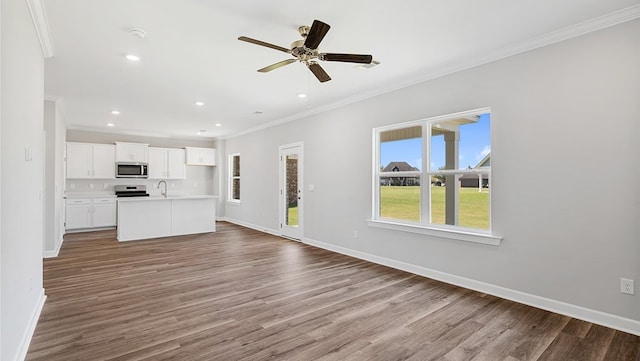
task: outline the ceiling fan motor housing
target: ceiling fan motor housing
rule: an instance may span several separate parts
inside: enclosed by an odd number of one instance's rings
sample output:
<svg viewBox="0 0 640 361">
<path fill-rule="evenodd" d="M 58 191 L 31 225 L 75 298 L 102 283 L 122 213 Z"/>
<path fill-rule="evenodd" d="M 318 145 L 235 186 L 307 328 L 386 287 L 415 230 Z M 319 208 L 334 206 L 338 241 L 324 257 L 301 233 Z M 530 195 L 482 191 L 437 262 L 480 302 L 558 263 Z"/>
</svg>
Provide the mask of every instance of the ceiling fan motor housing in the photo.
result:
<svg viewBox="0 0 640 361">
<path fill-rule="evenodd" d="M 295 57 L 302 61 L 307 61 L 314 58 L 317 58 L 318 53 L 318 49 L 310 49 L 304 46 L 305 39 L 294 41 L 291 45 L 291 54 Z"/>
</svg>

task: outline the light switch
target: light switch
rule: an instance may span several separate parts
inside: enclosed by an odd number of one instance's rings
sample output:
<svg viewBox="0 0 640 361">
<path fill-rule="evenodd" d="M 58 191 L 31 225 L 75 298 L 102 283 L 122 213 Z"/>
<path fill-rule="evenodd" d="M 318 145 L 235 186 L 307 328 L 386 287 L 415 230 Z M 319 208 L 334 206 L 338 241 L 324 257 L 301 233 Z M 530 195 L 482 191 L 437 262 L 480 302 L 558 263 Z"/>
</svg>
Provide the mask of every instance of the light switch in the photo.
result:
<svg viewBox="0 0 640 361">
<path fill-rule="evenodd" d="M 33 157 L 32 149 L 31 147 L 27 145 L 25 148 L 25 161 L 32 161 Z"/>
</svg>

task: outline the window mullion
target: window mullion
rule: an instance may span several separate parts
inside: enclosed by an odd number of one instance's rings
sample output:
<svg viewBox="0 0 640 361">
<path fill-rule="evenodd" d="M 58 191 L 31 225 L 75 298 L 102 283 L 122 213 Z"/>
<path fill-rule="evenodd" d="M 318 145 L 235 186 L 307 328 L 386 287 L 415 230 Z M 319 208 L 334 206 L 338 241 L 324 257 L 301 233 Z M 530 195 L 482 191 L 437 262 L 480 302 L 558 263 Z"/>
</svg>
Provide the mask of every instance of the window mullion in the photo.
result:
<svg viewBox="0 0 640 361">
<path fill-rule="evenodd" d="M 420 184 L 421 189 L 420 190 L 421 197 L 420 204 L 420 214 L 421 212 L 420 221 L 423 223 L 431 223 L 431 176 L 429 175 L 430 169 L 430 149 L 431 131 L 429 123 L 423 120 L 422 125 L 422 166 L 421 164 L 422 174 Z"/>
<path fill-rule="evenodd" d="M 372 189 L 373 196 L 372 207 L 372 211 L 373 219 L 380 219 L 380 183 L 381 185 L 380 168 L 381 164 L 380 159 L 380 131 L 373 130 L 373 150 L 374 154 L 373 161 L 373 166 L 372 170 L 374 175 L 374 183 Z"/>
</svg>

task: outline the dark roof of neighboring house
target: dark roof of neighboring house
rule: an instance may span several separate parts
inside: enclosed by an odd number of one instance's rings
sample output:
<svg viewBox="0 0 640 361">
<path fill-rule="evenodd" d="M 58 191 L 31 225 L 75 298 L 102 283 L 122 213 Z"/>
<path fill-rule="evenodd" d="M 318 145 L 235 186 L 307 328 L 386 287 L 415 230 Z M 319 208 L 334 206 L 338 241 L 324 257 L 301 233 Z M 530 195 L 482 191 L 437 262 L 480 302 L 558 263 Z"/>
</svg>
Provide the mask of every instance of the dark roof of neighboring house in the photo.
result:
<svg viewBox="0 0 640 361">
<path fill-rule="evenodd" d="M 419 169 L 411 166 L 411 165 L 406 162 L 391 162 L 381 171 L 385 172 L 402 171 L 419 171 Z"/>
</svg>

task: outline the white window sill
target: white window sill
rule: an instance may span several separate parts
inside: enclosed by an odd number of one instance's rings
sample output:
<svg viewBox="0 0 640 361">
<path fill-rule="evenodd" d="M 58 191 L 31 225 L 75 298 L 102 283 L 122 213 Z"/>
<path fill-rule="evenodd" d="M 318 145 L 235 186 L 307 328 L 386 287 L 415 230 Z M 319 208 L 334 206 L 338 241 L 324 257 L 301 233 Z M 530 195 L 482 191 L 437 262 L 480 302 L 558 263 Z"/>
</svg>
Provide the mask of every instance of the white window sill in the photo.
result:
<svg viewBox="0 0 640 361">
<path fill-rule="evenodd" d="M 427 235 L 444 238 L 483 244 L 490 245 L 499 246 L 503 238 L 492 234 L 451 228 L 452 229 L 431 227 L 426 225 L 418 224 L 406 223 L 388 220 L 368 220 L 368 225 L 372 227 L 388 229 L 407 232 Z"/>
<path fill-rule="evenodd" d="M 230 205 L 239 205 L 241 204 L 240 200 L 226 200 L 226 203 Z"/>
</svg>

